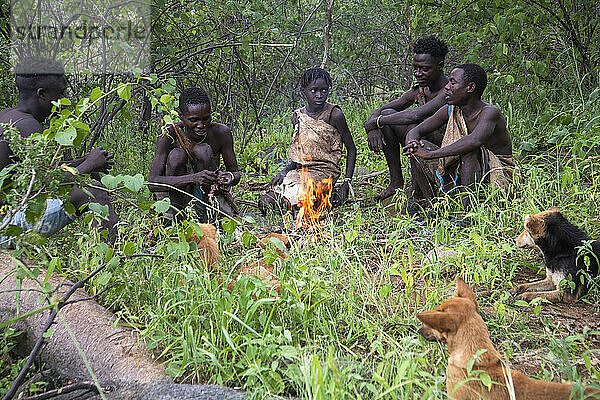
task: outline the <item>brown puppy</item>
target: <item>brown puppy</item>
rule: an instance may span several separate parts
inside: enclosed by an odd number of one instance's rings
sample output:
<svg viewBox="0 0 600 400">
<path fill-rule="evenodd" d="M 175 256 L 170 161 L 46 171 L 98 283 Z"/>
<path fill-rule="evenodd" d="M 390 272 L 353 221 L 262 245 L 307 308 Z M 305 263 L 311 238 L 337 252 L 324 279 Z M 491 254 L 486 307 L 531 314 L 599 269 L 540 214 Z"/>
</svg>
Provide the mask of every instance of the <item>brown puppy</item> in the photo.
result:
<svg viewBox="0 0 600 400">
<path fill-rule="evenodd" d="M 486 325 L 478 312 L 478 306 L 473 291 L 461 278 L 457 277 L 457 293 L 455 297 L 445 301 L 433 310 L 421 313 L 416 316 L 425 324 L 419 331 L 426 340 L 446 342 L 450 354 L 446 371 L 446 387 L 450 398 L 456 400 L 478 399 L 495 400 L 511 400 L 509 389 L 514 395 L 514 399 L 546 400 L 573 399 L 581 398 L 571 383 L 557 383 L 531 379 L 521 372 L 510 369 L 492 345 Z M 583 398 L 600 398 L 600 392 L 592 388 L 586 388 Z M 484 373 L 491 378 L 491 387 L 485 386 Z M 471 359 L 475 359 L 469 374 L 468 364 Z"/>
<path fill-rule="evenodd" d="M 260 260 L 259 262 L 249 265 L 243 266 L 240 271 L 240 275 L 256 276 L 273 289 L 281 296 L 281 282 L 279 281 L 274 273 L 274 264 L 266 264 L 265 260 Z M 272 238 L 280 240 L 286 250 L 291 247 L 292 243 L 290 236 L 276 233 L 271 233 L 259 239 L 257 243 L 260 248 L 265 249 L 271 248 L 276 250 L 277 253 L 280 260 L 284 260 L 287 256 L 287 254 L 276 247 L 273 243 Z M 232 282 L 228 285 L 231 291 L 235 282 Z"/>
<path fill-rule="evenodd" d="M 546 275 L 545 279 L 517 286 L 512 292 L 517 298 L 529 301 L 537 297 L 541 297 L 553 302 L 575 302 L 586 292 L 587 286 L 586 276 L 596 276 L 598 272 L 598 259 L 600 259 L 600 241 L 591 242 L 591 253 L 587 254 L 589 263 L 585 263 L 585 257 L 580 255 L 580 249 L 589 238 L 586 233 L 567 220 L 557 208 L 551 208 L 543 212 L 535 214 L 527 214 L 524 219 L 524 230 L 516 239 L 516 246 L 523 248 L 534 248 L 542 254 L 546 270 Z M 570 276 L 573 287 L 565 286 L 564 290 L 559 289 L 560 281 Z M 587 270 L 587 274 L 582 274 L 583 270 Z"/>
<path fill-rule="evenodd" d="M 201 260 L 205 263 L 206 267 L 212 270 L 218 267 L 219 261 L 219 252 L 216 240 L 216 227 L 210 224 L 199 224 L 203 232 L 202 238 L 198 238 L 195 233 L 188 238 L 188 242 L 192 241 L 196 243 L 197 247 L 201 254 Z"/>
</svg>

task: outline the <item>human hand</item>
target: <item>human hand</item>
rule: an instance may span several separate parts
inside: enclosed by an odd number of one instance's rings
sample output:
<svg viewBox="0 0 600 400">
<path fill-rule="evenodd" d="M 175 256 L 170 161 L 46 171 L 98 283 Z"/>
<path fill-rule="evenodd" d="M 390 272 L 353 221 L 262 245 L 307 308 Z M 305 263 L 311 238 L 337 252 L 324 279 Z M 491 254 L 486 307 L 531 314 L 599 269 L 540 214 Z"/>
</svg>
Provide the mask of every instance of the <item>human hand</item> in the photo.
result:
<svg viewBox="0 0 600 400">
<path fill-rule="evenodd" d="M 416 142 L 418 141 L 414 141 L 407 144 L 403 149 L 403 155 L 411 155 L 419 157 L 423 159 L 431 159 L 435 158 L 433 152 L 434 149 L 427 147 L 422 141 Z"/>
<path fill-rule="evenodd" d="M 403 154 L 403 155 L 407 156 L 413 154 L 416 150 L 418 148 L 422 147 L 422 143 L 419 142 L 419 141 L 413 140 L 405 144 L 402 150 Z"/>
<path fill-rule="evenodd" d="M 218 176 L 218 185 L 226 188 L 230 187 L 233 183 L 234 179 L 235 178 L 233 173 L 229 171 L 219 171 Z"/>
<path fill-rule="evenodd" d="M 383 135 L 382 131 L 379 129 L 375 129 L 368 132 L 368 146 L 370 150 L 376 153 L 380 153 L 383 149 L 386 144 Z"/>
<path fill-rule="evenodd" d="M 341 205 L 346 202 L 347 198 L 348 200 L 350 186 L 348 182 L 346 181 L 339 187 L 338 194 L 332 202 L 332 205 L 336 207 Z"/>
<path fill-rule="evenodd" d="M 217 182 L 218 182 L 219 177 L 218 177 L 217 173 L 209 170 L 203 170 L 201 171 L 193 174 L 193 182 L 194 184 L 203 186 L 207 185 L 211 185 Z"/>
<path fill-rule="evenodd" d="M 277 174 L 271 181 L 269 185 L 272 187 L 280 185 L 283 181 L 287 173 L 285 170 Z"/>
<path fill-rule="evenodd" d="M 114 164 L 114 155 L 109 153 L 107 150 L 103 150 L 100 146 L 88 153 L 84 156 L 84 160 L 80 166 L 85 163 L 85 167 L 83 169 L 88 171 L 79 171 L 83 173 L 98 172 L 102 172 L 107 173 L 111 169 Z"/>
</svg>

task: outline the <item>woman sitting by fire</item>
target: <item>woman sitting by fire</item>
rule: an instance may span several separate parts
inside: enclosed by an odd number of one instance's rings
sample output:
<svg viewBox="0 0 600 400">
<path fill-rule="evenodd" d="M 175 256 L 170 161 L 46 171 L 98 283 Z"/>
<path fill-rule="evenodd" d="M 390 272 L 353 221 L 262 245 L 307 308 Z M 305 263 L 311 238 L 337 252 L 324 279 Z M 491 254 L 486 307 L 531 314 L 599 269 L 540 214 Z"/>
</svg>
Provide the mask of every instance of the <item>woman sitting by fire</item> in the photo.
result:
<svg viewBox="0 0 600 400">
<path fill-rule="evenodd" d="M 288 152 L 289 164 L 269 182 L 272 189 L 262 196 L 258 203 L 263 214 L 270 208 L 276 208 L 283 203 L 286 210 L 296 207 L 305 199 L 316 199 L 321 203 L 328 203 L 334 185 L 342 173 L 338 164 L 342 156 L 343 145 L 347 146 L 347 155 L 345 177 L 342 184 L 333 199 L 333 205 L 340 205 L 347 199 L 349 192 L 349 185 L 354 172 L 356 157 L 356 148 L 343 113 L 339 106 L 327 102 L 332 80 L 328 72 L 321 68 L 312 68 L 304 72 L 300 79 L 300 86 L 307 102 L 306 106 L 294 111 L 290 117 L 295 128 Z M 317 207 L 324 208 L 328 204 L 313 204 Z"/>
</svg>

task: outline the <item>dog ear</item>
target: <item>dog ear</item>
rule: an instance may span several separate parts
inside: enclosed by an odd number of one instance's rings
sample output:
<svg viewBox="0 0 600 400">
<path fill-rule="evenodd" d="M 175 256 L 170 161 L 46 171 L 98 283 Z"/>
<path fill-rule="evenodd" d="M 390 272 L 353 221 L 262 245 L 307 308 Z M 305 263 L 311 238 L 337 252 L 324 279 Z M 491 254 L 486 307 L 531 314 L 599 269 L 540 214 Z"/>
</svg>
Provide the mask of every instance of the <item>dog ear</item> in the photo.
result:
<svg viewBox="0 0 600 400">
<path fill-rule="evenodd" d="M 470 287 L 463 279 L 458 276 L 456 278 L 457 293 L 456 294 L 457 297 L 465 298 L 472 301 L 474 304 L 477 311 L 478 308 L 478 304 L 476 299 L 474 293 Z"/>
<path fill-rule="evenodd" d="M 545 225 L 545 221 L 541 218 L 534 214 L 528 214 L 525 219 L 525 227 L 530 233 L 533 238 L 538 238 L 544 236 L 545 230 L 546 229 Z"/>
<path fill-rule="evenodd" d="M 427 311 L 417 314 L 417 318 L 426 325 L 440 332 L 452 332 L 456 331 L 458 325 L 457 322 L 457 315 L 454 313 L 442 312 L 444 311 L 430 310 L 432 311 Z"/>
<path fill-rule="evenodd" d="M 561 210 L 559 208 L 555 207 L 552 207 L 547 210 L 547 211 L 559 213 L 561 213 Z"/>
</svg>

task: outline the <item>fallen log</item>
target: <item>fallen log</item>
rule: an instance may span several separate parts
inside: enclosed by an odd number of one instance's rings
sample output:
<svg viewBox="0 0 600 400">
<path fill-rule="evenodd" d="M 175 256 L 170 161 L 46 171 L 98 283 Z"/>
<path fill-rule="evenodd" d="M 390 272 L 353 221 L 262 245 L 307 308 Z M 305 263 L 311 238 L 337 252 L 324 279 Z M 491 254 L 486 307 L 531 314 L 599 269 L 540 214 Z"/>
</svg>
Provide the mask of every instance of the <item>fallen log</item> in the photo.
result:
<svg viewBox="0 0 600 400">
<path fill-rule="evenodd" d="M 46 338 L 35 360 L 43 363 L 64 381 L 79 382 L 94 381 L 89 370 L 92 370 L 107 399 L 179 399 L 187 398 L 226 399 L 243 399 L 243 393 L 232 389 L 211 385 L 175 385 L 166 374 L 164 369 L 139 342 L 139 337 L 133 330 L 116 325 L 116 317 L 94 300 L 82 300 L 90 297 L 83 289 L 77 289 L 69 300 L 74 302 L 63 307 L 53 326 L 52 336 Z M 18 316 L 33 312 L 47 305 L 38 301 L 40 297 L 40 284 L 31 278 L 23 279 L 19 288 L 17 286 L 14 261 L 9 254 L 0 251 L 0 324 L 13 320 Z M 10 324 L 11 328 L 24 332 L 22 345 L 29 352 L 38 338 L 43 334 L 45 323 L 52 309 L 47 309 Z M 56 274 L 51 274 L 48 281 L 56 291 L 54 298 L 61 298 L 74 284 Z M 84 388 L 52 397 L 57 399 L 82 398 L 100 398 L 96 390 Z M 73 342 L 69 329 L 77 342 Z M 80 350 L 85 356 L 85 362 L 80 354 Z M 17 315 L 17 292 L 19 297 Z"/>
</svg>

